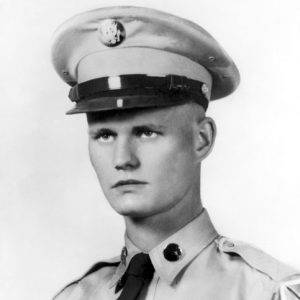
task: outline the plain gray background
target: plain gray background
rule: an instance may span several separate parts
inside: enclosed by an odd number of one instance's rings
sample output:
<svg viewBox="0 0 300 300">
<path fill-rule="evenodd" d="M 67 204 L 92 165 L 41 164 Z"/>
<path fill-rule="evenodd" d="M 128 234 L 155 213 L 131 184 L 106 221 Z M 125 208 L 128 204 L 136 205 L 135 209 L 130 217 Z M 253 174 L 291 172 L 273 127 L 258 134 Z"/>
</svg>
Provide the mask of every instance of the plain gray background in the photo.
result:
<svg viewBox="0 0 300 300">
<path fill-rule="evenodd" d="M 50 59 L 51 36 L 53 32 L 63 21 L 77 13 L 102 6 L 121 4 L 145 6 L 164 10 L 197 22 L 212 34 L 233 58 L 240 70 L 242 80 L 239 89 L 226 99 L 212 103 L 207 114 L 214 118 L 218 127 L 217 141 L 213 152 L 203 165 L 202 184 L 202 198 L 218 230 L 224 235 L 254 244 L 289 264 L 300 267 L 299 214 L 300 206 L 299 201 L 300 191 L 299 176 L 300 160 L 299 155 L 300 103 L 299 98 L 300 0 L 247 0 L 155 1 L 90 1 L 0 0 L 0 92 L 0 299 L 35 300 L 48 299 L 65 284 L 81 275 L 95 262 L 118 254 L 123 244 L 123 219 L 114 213 L 105 200 L 89 162 L 87 147 L 87 129 L 85 116 L 65 116 L 65 112 L 72 106 L 67 97 L 68 88 L 53 71 Z"/>
</svg>

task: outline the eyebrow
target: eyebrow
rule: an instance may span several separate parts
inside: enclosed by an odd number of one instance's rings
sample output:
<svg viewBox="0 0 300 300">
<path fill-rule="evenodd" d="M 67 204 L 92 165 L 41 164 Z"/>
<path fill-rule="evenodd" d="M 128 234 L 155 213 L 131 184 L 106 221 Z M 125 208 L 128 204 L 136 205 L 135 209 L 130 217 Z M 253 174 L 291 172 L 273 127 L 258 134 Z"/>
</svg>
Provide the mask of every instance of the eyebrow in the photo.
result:
<svg viewBox="0 0 300 300">
<path fill-rule="evenodd" d="M 166 129 L 166 126 L 162 125 L 160 125 L 152 123 L 147 123 L 143 124 L 137 125 L 133 127 L 133 131 L 135 129 L 152 128 L 150 129 L 161 130 Z"/>
<path fill-rule="evenodd" d="M 152 123 L 142 123 L 144 124 L 137 125 L 132 127 L 132 132 L 133 132 L 137 130 L 141 130 L 149 128 L 155 130 L 162 130 L 166 129 L 166 126 Z M 88 134 L 94 136 L 92 135 L 96 135 L 102 132 L 109 132 L 116 133 L 116 131 L 113 127 L 110 127 L 105 124 L 104 123 L 102 128 L 102 126 L 100 126 L 97 128 L 89 128 L 88 130 Z"/>
<path fill-rule="evenodd" d="M 110 128 L 104 127 L 100 127 L 102 128 L 92 128 L 94 129 L 89 128 L 88 131 L 88 135 L 92 137 L 99 135 L 100 133 L 104 133 L 111 132 L 111 133 L 116 134 L 116 131 Z"/>
</svg>

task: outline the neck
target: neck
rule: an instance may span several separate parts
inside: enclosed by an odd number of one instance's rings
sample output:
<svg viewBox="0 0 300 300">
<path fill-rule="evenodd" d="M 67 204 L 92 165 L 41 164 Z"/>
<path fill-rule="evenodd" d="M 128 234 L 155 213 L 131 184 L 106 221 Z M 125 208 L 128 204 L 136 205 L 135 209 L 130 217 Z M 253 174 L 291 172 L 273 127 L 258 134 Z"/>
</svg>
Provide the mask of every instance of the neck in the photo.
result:
<svg viewBox="0 0 300 300">
<path fill-rule="evenodd" d="M 170 209 L 162 213 L 147 217 L 141 218 L 125 217 L 126 233 L 129 239 L 142 251 L 147 253 L 148 252 L 157 245 L 184 226 L 200 214 L 203 208 L 200 199 L 200 187 L 197 188 L 188 192 L 183 199 Z"/>
</svg>

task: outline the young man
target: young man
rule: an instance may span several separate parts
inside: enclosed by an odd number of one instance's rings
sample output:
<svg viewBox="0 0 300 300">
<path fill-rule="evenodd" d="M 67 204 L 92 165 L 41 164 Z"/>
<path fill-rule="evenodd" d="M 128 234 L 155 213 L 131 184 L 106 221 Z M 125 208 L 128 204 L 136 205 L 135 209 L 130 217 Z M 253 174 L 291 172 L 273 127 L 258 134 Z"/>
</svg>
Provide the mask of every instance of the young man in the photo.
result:
<svg viewBox="0 0 300 300">
<path fill-rule="evenodd" d="M 105 195 L 113 209 L 125 218 L 126 230 L 124 246 L 120 256 L 97 264 L 81 278 L 65 288 L 54 298 L 58 300 L 109 299 L 172 299 L 249 300 L 300 299 L 300 274 L 251 246 L 222 237 L 216 231 L 200 199 L 200 172 L 201 162 L 212 150 L 216 134 L 215 122 L 204 114 L 210 100 L 219 99 L 233 92 L 239 83 L 239 73 L 233 62 L 217 43 L 203 28 L 186 20 L 150 9 L 131 7 L 111 7 L 91 11 L 74 17 L 61 26 L 57 31 L 52 52 L 54 65 L 60 76 L 72 86 L 69 97 L 77 104 L 68 114 L 86 113 L 89 130 L 89 149 L 91 161 Z"/>
</svg>

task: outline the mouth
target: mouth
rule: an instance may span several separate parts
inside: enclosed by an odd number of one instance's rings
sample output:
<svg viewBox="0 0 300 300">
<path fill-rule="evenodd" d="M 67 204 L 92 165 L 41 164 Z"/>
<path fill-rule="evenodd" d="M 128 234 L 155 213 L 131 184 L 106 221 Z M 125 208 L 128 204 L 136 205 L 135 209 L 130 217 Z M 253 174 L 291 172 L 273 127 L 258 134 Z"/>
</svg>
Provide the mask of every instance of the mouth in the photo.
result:
<svg viewBox="0 0 300 300">
<path fill-rule="evenodd" d="M 120 186 L 133 185 L 140 185 L 147 184 L 147 182 L 141 181 L 131 179 L 129 180 L 123 180 L 119 181 L 112 186 L 112 188 L 116 188 Z"/>
</svg>

